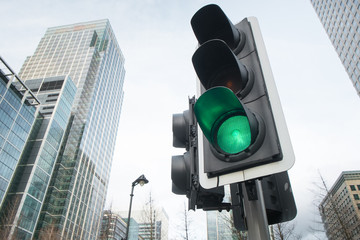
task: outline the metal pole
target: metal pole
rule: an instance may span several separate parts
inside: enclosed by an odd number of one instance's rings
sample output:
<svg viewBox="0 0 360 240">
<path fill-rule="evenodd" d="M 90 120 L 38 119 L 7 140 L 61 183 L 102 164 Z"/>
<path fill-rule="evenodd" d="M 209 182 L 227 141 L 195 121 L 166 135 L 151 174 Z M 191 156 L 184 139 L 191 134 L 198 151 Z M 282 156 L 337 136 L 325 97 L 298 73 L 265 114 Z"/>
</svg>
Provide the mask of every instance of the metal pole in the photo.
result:
<svg viewBox="0 0 360 240">
<path fill-rule="evenodd" d="M 132 187 L 132 188 L 130 196 L 130 203 L 128 215 L 127 224 L 126 233 L 125 240 L 128 240 L 128 236 L 130 223 L 131 212 L 132 204 L 132 200 L 134 195 L 133 193 L 135 184 L 133 182 Z"/>
<path fill-rule="evenodd" d="M 244 206 L 248 229 L 248 240 L 270 240 L 270 237 L 268 228 L 268 224 L 263 195 L 262 188 L 260 180 L 255 180 L 252 190 L 256 191 L 255 195 L 257 195 L 257 200 L 250 200 L 246 188 L 245 183 L 242 183 L 242 187 L 244 199 Z"/>
</svg>

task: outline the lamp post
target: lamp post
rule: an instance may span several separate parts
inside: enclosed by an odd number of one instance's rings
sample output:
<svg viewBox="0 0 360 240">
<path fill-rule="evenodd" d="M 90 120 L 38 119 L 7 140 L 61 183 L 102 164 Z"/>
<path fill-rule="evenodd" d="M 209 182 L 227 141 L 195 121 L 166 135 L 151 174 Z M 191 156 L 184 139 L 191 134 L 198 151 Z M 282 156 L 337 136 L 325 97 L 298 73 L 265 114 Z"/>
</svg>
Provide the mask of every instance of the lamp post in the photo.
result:
<svg viewBox="0 0 360 240">
<path fill-rule="evenodd" d="M 128 236 L 130 223 L 131 212 L 132 204 L 132 199 L 134 195 L 133 192 L 136 185 L 140 184 L 140 186 L 144 186 L 143 185 L 148 183 L 149 181 L 144 177 L 146 176 L 142 175 L 136 179 L 132 184 L 131 192 L 130 197 L 130 203 L 128 215 L 127 224 L 126 235 L 124 240 L 128 240 Z"/>
</svg>

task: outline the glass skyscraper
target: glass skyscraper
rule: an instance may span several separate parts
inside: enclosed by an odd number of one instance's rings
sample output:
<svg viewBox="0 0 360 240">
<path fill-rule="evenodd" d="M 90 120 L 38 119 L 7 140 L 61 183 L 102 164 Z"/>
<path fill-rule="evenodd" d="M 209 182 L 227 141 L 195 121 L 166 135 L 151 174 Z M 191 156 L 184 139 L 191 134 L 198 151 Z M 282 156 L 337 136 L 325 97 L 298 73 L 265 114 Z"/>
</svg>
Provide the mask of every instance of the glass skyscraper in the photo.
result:
<svg viewBox="0 0 360 240">
<path fill-rule="evenodd" d="M 2 212 L 11 215 L 12 210 L 16 213 L 13 217 L 13 225 L 10 232 L 16 239 L 29 239 L 34 231 L 43 204 L 45 200 L 45 195 L 50 182 L 51 175 L 54 171 L 55 161 L 59 155 L 61 143 L 64 138 L 67 127 L 69 123 L 71 106 L 74 100 L 76 88 L 69 76 L 59 76 L 40 79 L 34 79 L 26 81 L 27 85 L 34 91 L 37 98 L 42 103 L 39 107 L 39 114 L 36 120 L 22 154 L 13 179 L 10 184 L 9 190 L 5 199 L 4 208 Z M 24 90 L 23 86 L 18 86 L 20 91 Z"/>
<path fill-rule="evenodd" d="M 5 194 L 8 190 L 10 182 L 13 177 L 21 155 L 25 147 L 25 143 L 29 137 L 32 126 L 38 113 L 38 108 L 35 107 L 41 103 L 39 101 L 17 76 L 4 60 L 0 56 L 0 209 L 3 204 L 5 198 Z M 23 87 L 24 91 L 20 92 L 16 85 Z M 32 101 L 26 98 L 32 96 Z"/>
<path fill-rule="evenodd" d="M 359 96 L 360 96 L 360 4 L 358 0 L 310 0 L 330 39 L 346 70 Z"/>
<path fill-rule="evenodd" d="M 22 177 L 16 178 L 11 185 L 8 199 L 15 195 L 21 196 L 12 232 L 22 239 L 38 238 L 48 232 L 53 232 L 65 239 L 96 239 L 99 233 L 100 226 L 109 178 L 123 97 L 123 85 L 125 73 L 124 66 L 124 58 L 108 20 L 100 20 L 89 22 L 49 28 L 41 40 L 34 54 L 27 58 L 20 71 L 19 76 L 41 102 L 40 112 L 44 119 L 29 142 L 30 146 L 22 157 L 23 168 L 19 168 L 19 176 L 29 175 L 28 180 Z M 49 125 L 55 122 L 56 126 L 44 127 L 44 122 Z"/>
</svg>

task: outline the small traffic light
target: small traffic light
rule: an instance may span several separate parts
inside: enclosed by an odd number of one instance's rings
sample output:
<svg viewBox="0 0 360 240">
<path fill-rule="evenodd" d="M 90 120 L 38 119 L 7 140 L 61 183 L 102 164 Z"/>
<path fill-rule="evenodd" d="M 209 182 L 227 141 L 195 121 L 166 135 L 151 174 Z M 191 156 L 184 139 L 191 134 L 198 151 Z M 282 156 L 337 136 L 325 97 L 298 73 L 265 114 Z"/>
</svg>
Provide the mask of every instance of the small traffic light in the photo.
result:
<svg viewBox="0 0 360 240">
<path fill-rule="evenodd" d="M 195 171 L 195 161 L 197 152 L 196 149 L 196 137 L 197 139 L 196 123 L 193 112 L 193 108 L 195 100 L 194 98 L 189 99 L 189 109 L 179 114 L 173 114 L 172 126 L 173 134 L 173 146 L 179 148 L 185 148 L 186 152 L 182 155 L 172 156 L 171 168 L 172 190 L 173 193 L 181 195 L 186 195 L 189 199 L 189 209 L 194 209 L 196 202 L 196 190 L 195 188 L 197 183 L 193 182 Z"/>
<path fill-rule="evenodd" d="M 206 176 L 200 177 L 200 183 L 206 187 L 212 187 L 256 178 L 287 170 L 294 164 L 294 158 L 280 104 L 258 25 L 255 19 L 246 18 L 235 26 L 231 22 L 217 5 L 211 4 L 200 9 L 191 20 L 191 25 L 200 45 L 193 56 L 192 61 L 200 83 L 199 96 L 194 107 L 196 119 L 202 131 L 198 132 L 200 159 L 200 169 Z M 241 173 L 234 177 L 233 173 Z M 202 180 L 213 179 L 208 182 Z M 289 142 L 283 146 L 284 142 Z"/>
<path fill-rule="evenodd" d="M 295 202 L 288 173 L 287 171 L 264 177 L 261 179 L 262 187 L 267 215 L 269 225 L 289 221 L 294 219 L 297 213 L 296 205 Z"/>
<path fill-rule="evenodd" d="M 204 210 L 216 208 L 221 208 L 224 195 L 224 187 L 217 187 L 210 189 L 205 189 L 200 186 L 198 174 L 197 130 L 197 123 L 193 111 L 195 102 L 195 98 L 191 98 L 189 101 L 189 109 L 179 114 L 173 114 L 173 146 L 179 148 L 185 148 L 186 152 L 182 155 L 172 156 L 171 168 L 172 192 L 179 195 L 186 195 L 189 200 L 188 203 L 188 208 L 193 210 L 198 209 L 204 209 Z"/>
<path fill-rule="evenodd" d="M 289 221 L 295 218 L 297 211 L 295 202 L 290 183 L 289 177 L 287 171 L 275 174 L 261 178 L 261 183 L 267 219 L 269 225 L 271 225 L 283 222 Z M 244 198 L 242 186 L 246 187 L 244 183 L 234 183 L 230 184 L 232 211 L 233 216 L 234 226 L 237 230 L 242 231 L 248 230 L 244 208 L 243 202 L 247 200 Z"/>
</svg>

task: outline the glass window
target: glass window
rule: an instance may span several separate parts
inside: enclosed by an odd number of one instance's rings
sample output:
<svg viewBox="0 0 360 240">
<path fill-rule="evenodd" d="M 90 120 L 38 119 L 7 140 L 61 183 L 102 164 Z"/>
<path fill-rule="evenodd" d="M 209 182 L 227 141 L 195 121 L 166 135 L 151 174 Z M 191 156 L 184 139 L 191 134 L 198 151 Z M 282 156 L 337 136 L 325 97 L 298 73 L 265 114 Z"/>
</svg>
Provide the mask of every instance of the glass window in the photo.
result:
<svg viewBox="0 0 360 240">
<path fill-rule="evenodd" d="M 5 82 L 1 80 L 0 83 L 0 96 L 4 94 L 7 88 L 6 87 L 6 83 Z"/>
<path fill-rule="evenodd" d="M 354 185 L 350 185 L 350 189 L 353 191 L 356 191 L 356 189 Z"/>
<path fill-rule="evenodd" d="M 358 194 L 353 194 L 355 200 L 359 200 L 360 199 Z"/>
</svg>

